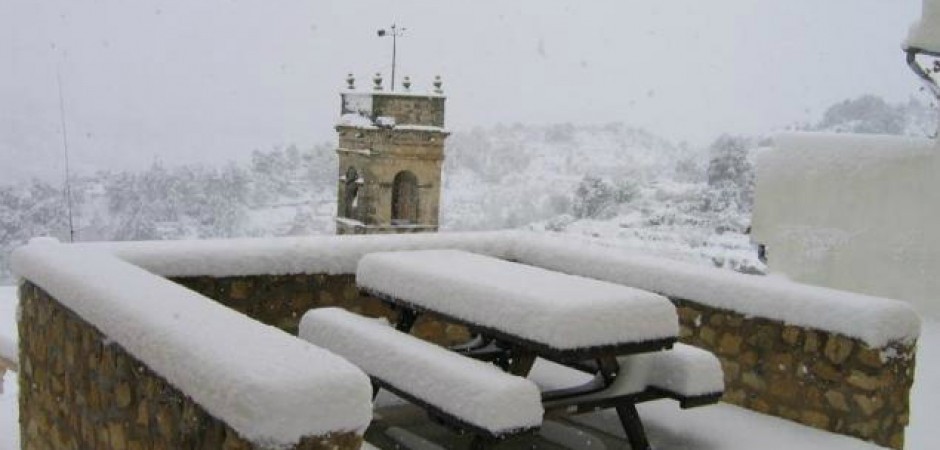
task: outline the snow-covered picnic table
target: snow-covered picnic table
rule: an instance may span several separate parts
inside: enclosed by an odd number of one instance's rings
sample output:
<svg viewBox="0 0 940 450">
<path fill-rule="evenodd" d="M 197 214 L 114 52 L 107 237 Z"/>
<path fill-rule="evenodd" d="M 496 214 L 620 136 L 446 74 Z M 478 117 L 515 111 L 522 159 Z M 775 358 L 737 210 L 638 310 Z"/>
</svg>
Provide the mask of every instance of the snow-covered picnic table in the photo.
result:
<svg viewBox="0 0 940 450">
<path fill-rule="evenodd" d="M 456 250 L 426 250 L 366 254 L 359 263 L 355 280 L 362 291 L 390 303 L 400 312 L 396 330 L 340 312 L 310 311 L 301 326 L 301 336 L 344 356 L 362 368 L 381 386 L 421 405 L 462 429 L 497 439 L 539 427 L 543 414 L 555 416 L 615 407 L 634 450 L 649 447 L 635 403 L 663 398 L 677 399 L 684 408 L 716 402 L 724 389 L 719 361 L 708 352 L 677 344 L 678 320 L 673 303 L 660 295 L 616 284 L 585 278 Z M 473 342 L 447 350 L 414 339 L 407 334 L 419 315 L 429 312 L 448 321 L 465 325 L 475 334 Z M 539 356 L 593 374 L 595 380 L 585 385 L 540 393 L 526 377 Z M 493 373 L 496 365 L 506 371 Z M 505 405 L 510 398 L 515 407 Z"/>
</svg>

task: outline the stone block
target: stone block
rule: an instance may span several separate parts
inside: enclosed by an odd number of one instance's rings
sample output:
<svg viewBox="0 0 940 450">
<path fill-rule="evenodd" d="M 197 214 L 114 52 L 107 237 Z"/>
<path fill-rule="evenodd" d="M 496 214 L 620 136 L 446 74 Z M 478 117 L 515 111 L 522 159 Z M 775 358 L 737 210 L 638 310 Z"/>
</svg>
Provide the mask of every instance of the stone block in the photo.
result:
<svg viewBox="0 0 940 450">
<path fill-rule="evenodd" d="M 869 439 L 877 434 L 879 427 L 879 421 L 876 419 L 861 421 L 849 424 L 846 428 L 854 435 L 865 439 Z"/>
<path fill-rule="evenodd" d="M 251 294 L 252 290 L 252 285 L 248 281 L 242 280 L 238 280 L 232 282 L 230 286 L 229 298 L 236 301 L 248 299 Z"/>
<path fill-rule="evenodd" d="M 787 403 L 799 398 L 799 394 L 801 393 L 801 386 L 797 381 L 788 377 L 786 378 L 772 379 L 767 384 L 767 388 L 770 395 L 776 398 L 779 403 Z"/>
<path fill-rule="evenodd" d="M 853 399 L 865 416 L 871 416 L 880 410 L 881 410 L 884 405 L 884 400 L 876 396 L 870 396 L 859 394 L 853 395 Z"/>
<path fill-rule="evenodd" d="M 831 382 L 838 382 L 842 381 L 844 377 L 841 372 L 829 363 L 819 360 L 812 367 L 812 373 L 822 379 Z"/>
<path fill-rule="evenodd" d="M 720 361 L 724 375 L 724 380 L 725 378 L 727 384 L 736 380 L 740 377 L 741 367 L 739 363 L 733 361 L 721 359 Z"/>
<path fill-rule="evenodd" d="M 726 315 L 725 322 L 728 327 L 736 328 L 741 327 L 744 323 L 744 318 L 740 315 L 736 313 L 730 313 Z"/>
<path fill-rule="evenodd" d="M 851 410 L 850 409 L 844 394 L 838 391 L 834 390 L 828 390 L 824 395 L 827 402 L 831 407 L 839 411 L 847 412 Z"/>
<path fill-rule="evenodd" d="M 770 355 L 767 359 L 767 365 L 770 370 L 778 372 L 792 372 L 794 362 L 794 358 L 791 353 L 779 352 Z"/>
<path fill-rule="evenodd" d="M 863 365 L 867 367 L 877 369 L 882 368 L 885 364 L 882 360 L 881 355 L 881 351 L 877 349 L 872 349 L 866 346 L 859 346 L 858 350 L 856 353 L 856 360 Z"/>
<path fill-rule="evenodd" d="M 800 328 L 793 326 L 785 326 L 781 334 L 781 339 L 786 343 L 790 345 L 798 345 L 801 334 Z"/>
<path fill-rule="evenodd" d="M 710 346 L 715 346 L 717 339 L 717 333 L 715 329 L 709 326 L 702 326 L 699 331 L 699 336 L 702 341 Z"/>
<path fill-rule="evenodd" d="M 708 324 L 714 327 L 718 328 L 722 328 L 726 322 L 724 314 L 714 313 L 709 316 Z"/>
<path fill-rule="evenodd" d="M 882 382 L 877 377 L 871 376 L 857 370 L 852 370 L 847 379 L 846 378 L 847 383 L 854 387 L 858 388 L 865 391 L 873 391 L 878 389 L 882 386 Z"/>
<path fill-rule="evenodd" d="M 746 351 L 739 357 L 738 361 L 741 363 L 743 368 L 749 369 L 753 368 L 759 364 L 760 359 L 757 353 L 753 351 Z"/>
<path fill-rule="evenodd" d="M 821 412 L 815 411 L 803 411 L 800 418 L 800 422 L 813 427 L 822 429 L 826 429 L 830 422 L 830 418 L 825 414 Z"/>
<path fill-rule="evenodd" d="M 849 357 L 854 347 L 854 343 L 850 339 L 837 335 L 830 335 L 826 341 L 824 352 L 825 356 L 833 363 L 839 365 L 846 361 Z"/>
<path fill-rule="evenodd" d="M 803 351 L 809 353 L 814 353 L 818 352 L 820 343 L 819 336 L 816 331 L 806 331 L 804 334 L 805 339 L 804 340 Z"/>
<path fill-rule="evenodd" d="M 720 354 L 734 356 L 740 354 L 743 338 L 738 335 L 730 333 L 725 333 L 721 338 L 717 349 Z"/>
<path fill-rule="evenodd" d="M 767 384 L 763 377 L 751 371 L 747 371 L 742 374 L 741 380 L 744 385 L 753 390 L 758 392 L 763 391 L 767 388 Z"/>
<path fill-rule="evenodd" d="M 747 397 L 747 395 L 745 391 L 741 389 L 729 388 L 727 386 L 722 400 L 726 402 L 738 405 L 745 405 Z"/>
</svg>

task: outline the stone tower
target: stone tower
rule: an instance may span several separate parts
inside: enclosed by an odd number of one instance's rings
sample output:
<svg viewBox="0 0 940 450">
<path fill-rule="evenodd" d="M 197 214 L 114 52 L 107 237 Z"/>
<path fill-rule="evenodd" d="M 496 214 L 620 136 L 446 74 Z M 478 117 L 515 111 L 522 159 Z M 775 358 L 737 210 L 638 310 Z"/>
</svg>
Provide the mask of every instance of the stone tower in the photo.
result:
<svg viewBox="0 0 940 450">
<path fill-rule="evenodd" d="M 441 172 L 444 155 L 444 142 L 449 133 L 444 128 L 444 98 L 439 77 L 435 78 L 433 91 L 429 93 L 412 92 L 409 78 L 405 77 L 401 91 L 389 92 L 383 89 L 381 75 L 376 74 L 371 90 L 356 91 L 353 75 L 347 77 L 348 89 L 342 93 L 341 118 L 335 128 L 338 134 L 338 194 L 336 226 L 336 234 L 356 234 L 434 232 L 438 229 Z"/>
</svg>

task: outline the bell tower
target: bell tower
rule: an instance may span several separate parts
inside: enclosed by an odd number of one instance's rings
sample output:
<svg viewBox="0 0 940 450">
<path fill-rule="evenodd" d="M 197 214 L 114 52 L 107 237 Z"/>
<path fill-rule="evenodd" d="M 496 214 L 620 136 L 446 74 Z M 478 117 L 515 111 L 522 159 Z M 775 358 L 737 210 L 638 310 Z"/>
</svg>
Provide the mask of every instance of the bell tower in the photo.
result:
<svg viewBox="0 0 940 450">
<path fill-rule="evenodd" d="M 412 92 L 410 77 L 404 77 L 401 91 L 386 92 L 383 88 L 381 74 L 374 75 L 372 90 L 357 90 L 351 73 L 347 79 L 347 89 L 341 93 L 341 117 L 335 128 L 338 134 L 338 173 L 336 234 L 360 234 L 434 232 L 438 230 L 441 172 L 444 155 L 444 142 L 449 133 L 444 129 L 444 110 L 445 104 L 440 77 L 434 79 L 432 92 Z"/>
</svg>

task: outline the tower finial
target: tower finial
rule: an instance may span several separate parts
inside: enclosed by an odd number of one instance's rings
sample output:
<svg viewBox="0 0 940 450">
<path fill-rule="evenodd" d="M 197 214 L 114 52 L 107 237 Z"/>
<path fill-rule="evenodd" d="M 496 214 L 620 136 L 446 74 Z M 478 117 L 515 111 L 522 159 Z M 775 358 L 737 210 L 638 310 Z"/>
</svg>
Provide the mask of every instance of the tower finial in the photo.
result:
<svg viewBox="0 0 940 450">
<path fill-rule="evenodd" d="M 383 90 L 382 83 L 383 79 L 381 73 L 377 72 L 373 78 L 374 86 L 374 90 L 379 91 Z"/>
<path fill-rule="evenodd" d="M 411 80 L 409 76 L 405 76 L 402 83 L 403 87 L 406 92 L 410 92 L 411 84 L 412 86 Z"/>
<path fill-rule="evenodd" d="M 348 90 L 354 90 L 355 88 L 355 78 L 353 74 L 349 73 L 346 78 L 347 86 Z"/>
<path fill-rule="evenodd" d="M 434 89 L 434 93 L 438 94 L 442 94 L 443 92 L 442 86 L 443 84 L 442 80 L 440 75 L 436 75 L 433 82 Z"/>
</svg>

